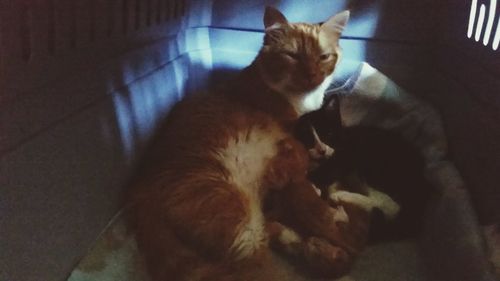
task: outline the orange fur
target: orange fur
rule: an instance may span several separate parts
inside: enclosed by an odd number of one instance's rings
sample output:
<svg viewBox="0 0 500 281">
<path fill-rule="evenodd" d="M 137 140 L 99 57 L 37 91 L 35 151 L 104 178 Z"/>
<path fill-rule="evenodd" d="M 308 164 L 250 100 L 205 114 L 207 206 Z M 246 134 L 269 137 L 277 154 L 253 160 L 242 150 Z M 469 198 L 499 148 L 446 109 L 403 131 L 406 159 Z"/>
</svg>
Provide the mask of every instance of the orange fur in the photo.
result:
<svg viewBox="0 0 500 281">
<path fill-rule="evenodd" d="M 310 259 L 316 256 L 340 257 L 328 260 L 325 266 L 332 266 L 336 274 L 345 271 L 352 256 L 360 247 L 359 242 L 352 239 L 349 231 L 345 231 L 334 221 L 336 210 L 320 199 L 306 178 L 308 155 L 302 145 L 293 138 L 290 131 L 300 114 L 290 101 L 302 92 L 316 89 L 319 80 L 323 81 L 333 70 L 337 60 L 316 61 L 301 68 L 294 66 L 296 75 L 302 71 L 316 82 L 295 82 L 286 78 L 265 76 L 271 71 L 290 72 L 290 67 L 268 68 L 284 58 L 279 54 L 272 54 L 280 48 L 271 43 L 262 49 L 255 61 L 225 88 L 211 95 L 189 98 L 176 105 L 155 141 L 142 169 L 128 194 L 129 220 L 135 231 L 139 249 L 144 255 L 153 281 L 179 280 L 282 280 L 273 268 L 268 241 L 283 230 L 270 231 L 272 222 L 263 212 L 263 203 L 272 191 L 278 193 L 276 206 L 283 206 L 292 216 L 277 217 L 307 237 L 318 237 L 307 241 L 303 254 Z M 287 23 L 287 29 L 297 30 L 291 36 L 278 40 L 295 46 L 298 52 L 307 56 L 316 56 L 325 50 L 316 41 L 321 28 L 313 25 Z M 322 69 L 313 75 L 320 75 L 322 79 L 310 76 L 310 68 Z M 332 39 L 331 51 L 337 48 L 337 37 Z M 319 242 L 330 246 L 316 249 Z M 264 271 L 258 269 L 260 265 L 269 269 Z M 275 22 L 272 16 L 268 22 Z M 312 30 L 309 34 L 304 29 Z"/>
</svg>

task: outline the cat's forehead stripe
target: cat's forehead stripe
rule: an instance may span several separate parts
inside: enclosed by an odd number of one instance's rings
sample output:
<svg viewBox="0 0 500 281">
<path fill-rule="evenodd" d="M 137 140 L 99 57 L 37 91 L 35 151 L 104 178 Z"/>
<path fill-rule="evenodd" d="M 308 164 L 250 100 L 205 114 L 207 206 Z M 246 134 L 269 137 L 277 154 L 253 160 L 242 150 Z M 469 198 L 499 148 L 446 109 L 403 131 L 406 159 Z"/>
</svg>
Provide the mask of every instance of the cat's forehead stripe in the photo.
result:
<svg viewBox="0 0 500 281">
<path fill-rule="evenodd" d="M 315 25 L 305 24 L 295 24 L 294 26 L 301 34 L 310 36 L 312 39 L 317 40 L 318 38 L 319 30 L 319 26 Z"/>
<path fill-rule="evenodd" d="M 310 52 L 316 50 L 321 46 L 318 45 L 319 33 L 319 25 L 315 25 L 298 23 L 293 25 L 294 29 L 298 32 L 298 36 L 300 36 L 300 44 L 301 48 Z"/>
</svg>

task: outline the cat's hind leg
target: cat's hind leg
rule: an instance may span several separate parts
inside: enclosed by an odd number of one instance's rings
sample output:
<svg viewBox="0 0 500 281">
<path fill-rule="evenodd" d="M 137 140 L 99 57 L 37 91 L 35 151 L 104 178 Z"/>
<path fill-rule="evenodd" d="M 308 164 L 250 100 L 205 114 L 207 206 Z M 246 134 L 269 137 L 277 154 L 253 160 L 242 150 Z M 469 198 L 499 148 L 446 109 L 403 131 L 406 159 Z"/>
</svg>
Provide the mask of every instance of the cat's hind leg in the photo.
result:
<svg viewBox="0 0 500 281">
<path fill-rule="evenodd" d="M 351 254 L 355 254 L 359 252 L 364 245 L 367 235 L 367 227 L 359 227 L 364 222 L 368 223 L 368 220 L 363 217 L 357 220 L 356 226 L 352 226 L 350 210 L 330 206 L 328 202 L 320 198 L 317 194 L 312 184 L 306 179 L 294 181 L 278 193 L 281 195 L 277 197 L 281 204 L 280 208 L 285 210 L 281 221 L 292 228 L 305 237 L 317 237 L 325 239 L 334 245 L 342 248 Z"/>
<path fill-rule="evenodd" d="M 273 198 L 271 206 L 278 210 L 279 216 L 279 221 L 295 230 L 304 237 L 318 237 L 326 240 L 352 254 L 357 253 L 364 244 L 365 238 L 364 228 L 357 232 L 356 227 L 347 229 L 341 224 L 349 224 L 345 211 L 341 208 L 335 208 L 330 206 L 327 201 L 321 199 L 311 182 L 306 178 L 306 174 L 308 163 L 308 155 L 302 145 L 292 138 L 286 138 L 277 143 L 278 151 L 277 155 L 270 161 L 265 178 L 265 183 L 269 186 L 270 194 Z"/>
</svg>

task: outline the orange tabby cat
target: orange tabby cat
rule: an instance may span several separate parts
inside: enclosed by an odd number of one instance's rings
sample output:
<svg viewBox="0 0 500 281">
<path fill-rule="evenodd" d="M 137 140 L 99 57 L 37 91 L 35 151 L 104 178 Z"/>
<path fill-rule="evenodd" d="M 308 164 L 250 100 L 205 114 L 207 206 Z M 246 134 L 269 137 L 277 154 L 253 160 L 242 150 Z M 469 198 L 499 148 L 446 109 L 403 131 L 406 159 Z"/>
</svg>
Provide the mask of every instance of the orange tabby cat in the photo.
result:
<svg viewBox="0 0 500 281">
<path fill-rule="evenodd" d="M 303 146 L 291 136 L 290 132 L 298 116 L 321 107 L 325 91 L 332 79 L 332 74 L 340 54 L 337 42 L 350 13 L 344 11 L 320 25 L 288 22 L 280 12 L 272 8 L 267 8 L 264 16 L 265 32 L 264 45 L 255 60 L 227 87 L 218 93 L 186 99 L 175 106 L 159 135 L 143 169 L 130 193 L 130 221 L 135 230 L 139 249 L 145 257 L 153 281 L 183 280 L 283 280 L 273 266 L 270 256 L 269 240 L 280 244 L 291 253 L 302 256 L 311 264 L 320 259 L 333 274 L 343 273 L 347 268 L 353 255 L 362 245 L 358 229 L 345 227 L 348 219 L 341 210 L 329 206 L 317 196 L 311 183 L 305 179 L 309 157 Z M 270 191 L 278 193 L 275 206 L 286 208 L 279 211 L 282 215 L 274 217 L 264 215 L 263 205 Z"/>
</svg>

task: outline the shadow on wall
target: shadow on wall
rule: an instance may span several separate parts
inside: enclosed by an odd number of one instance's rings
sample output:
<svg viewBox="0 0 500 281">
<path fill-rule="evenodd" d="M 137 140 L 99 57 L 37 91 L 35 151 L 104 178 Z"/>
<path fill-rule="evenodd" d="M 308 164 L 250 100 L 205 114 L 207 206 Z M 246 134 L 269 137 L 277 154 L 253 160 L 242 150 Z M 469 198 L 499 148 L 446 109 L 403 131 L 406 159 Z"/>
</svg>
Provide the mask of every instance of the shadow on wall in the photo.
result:
<svg viewBox="0 0 500 281">
<path fill-rule="evenodd" d="M 21 63 L 11 58 L 5 60 L 7 55 L 14 56 L 15 37 L 7 45 L 0 45 L 0 64 L 13 67 L 1 69 L 0 83 L 2 92 L 0 107 L 1 132 L 0 145 L 0 210 L 0 241 L 7 241 L 0 257 L 0 280 L 59 280 L 65 276 L 88 248 L 120 207 L 120 195 L 137 158 L 160 121 L 185 92 L 199 88 L 205 74 L 212 67 L 199 54 L 209 45 L 207 32 L 200 29 L 178 37 L 175 33 L 181 26 L 186 27 L 187 18 L 182 19 L 180 9 L 184 6 L 177 4 L 152 13 L 155 17 L 153 22 L 144 6 L 97 9 L 99 25 L 95 24 L 95 41 L 87 43 L 87 24 L 92 22 L 79 18 L 87 13 L 78 11 L 76 19 L 66 18 L 65 5 L 54 7 L 55 22 L 38 22 L 44 19 L 46 9 L 36 8 L 46 1 L 38 1 L 24 13 L 34 18 L 22 19 L 27 28 L 23 32 L 33 35 L 33 53 Z M 55 25 L 55 51 L 44 53 L 44 24 Z M 66 46 L 65 20 L 75 23 L 74 46 Z M 5 31 L 16 18 L 14 12 L 8 17 L 0 17 L 0 30 Z M 21 1 L 12 1 L 7 6 L 15 9 Z M 118 5 L 129 1 L 107 1 Z M 11 29 L 7 35 L 18 35 Z M 7 10 L 0 10 L 0 15 L 4 15 Z M 51 258 L 40 260 L 40 255 Z M 112 13 L 112 17 L 106 17 L 107 12 Z M 2 43 L 6 38 L 2 32 Z M 98 1 L 99 6 L 106 1 Z"/>
<path fill-rule="evenodd" d="M 136 81 L 131 86 L 117 91 L 112 94 L 115 107 L 116 119 L 120 130 L 121 142 L 124 156 L 131 163 L 139 157 L 147 144 L 154 135 L 155 131 L 166 117 L 172 106 L 185 96 L 204 89 L 210 69 L 204 64 L 199 62 L 205 57 L 210 55 L 210 51 L 196 51 L 179 57 L 158 69 L 143 80 Z"/>
</svg>

